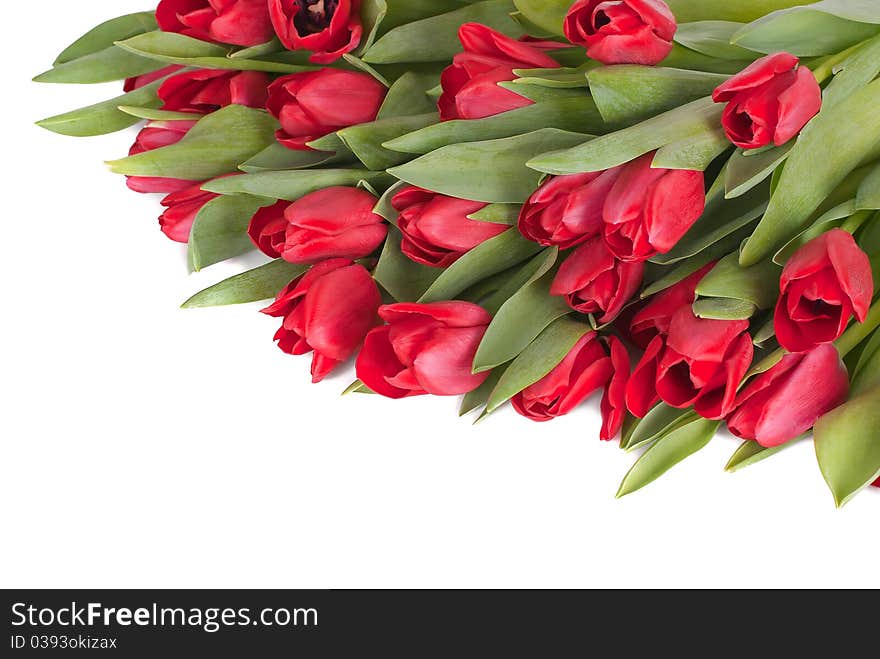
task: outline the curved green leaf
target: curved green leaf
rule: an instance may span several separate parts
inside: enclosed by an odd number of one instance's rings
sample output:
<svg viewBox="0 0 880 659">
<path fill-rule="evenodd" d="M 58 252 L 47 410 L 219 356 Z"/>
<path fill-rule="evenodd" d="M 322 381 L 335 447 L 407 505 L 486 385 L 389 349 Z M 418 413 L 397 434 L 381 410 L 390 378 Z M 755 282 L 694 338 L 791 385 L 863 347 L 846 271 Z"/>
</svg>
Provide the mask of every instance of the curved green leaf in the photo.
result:
<svg viewBox="0 0 880 659">
<path fill-rule="evenodd" d="M 748 23 L 777 10 L 804 4 L 805 0 L 739 0 L 721 3 L 704 0 L 665 0 L 676 17 L 679 23 L 684 23 L 708 20 L 721 20 Z"/>
<path fill-rule="evenodd" d="M 769 260 L 749 267 L 740 266 L 737 254 L 731 254 L 718 262 L 715 266 L 699 283 L 696 290 L 698 296 L 706 298 L 725 298 L 747 302 L 757 309 L 770 309 L 775 305 L 779 294 L 779 280 L 783 269 Z"/>
<path fill-rule="evenodd" d="M 304 169 L 320 166 L 328 166 L 346 158 L 345 156 L 339 159 L 335 153 L 311 150 L 307 151 L 290 149 L 277 142 L 270 145 L 239 166 L 240 170 L 249 174 L 270 171 Z"/>
<path fill-rule="evenodd" d="M 154 11 L 147 11 L 130 14 L 111 19 L 93 28 L 66 48 L 55 60 L 54 65 L 63 64 L 84 57 L 113 46 L 115 42 L 158 29 Z"/>
<path fill-rule="evenodd" d="M 730 321 L 735 320 L 747 320 L 754 316 L 757 311 L 757 307 L 748 301 L 729 298 L 706 298 L 695 301 L 693 305 L 693 311 L 696 316 L 703 319 L 722 320 Z"/>
<path fill-rule="evenodd" d="M 833 79 L 823 92 L 823 107 L 827 110 L 866 85 L 876 78 L 880 71 L 880 35 L 865 43 L 841 64 Z"/>
<path fill-rule="evenodd" d="M 211 181 L 203 186 L 204 190 L 226 195 L 249 194 L 294 201 L 308 194 L 328 187 L 339 186 L 355 186 L 361 181 L 384 183 L 388 177 L 382 172 L 371 172 L 360 169 L 307 169 L 309 170 L 269 171 L 224 178 Z"/>
<path fill-rule="evenodd" d="M 766 448 L 762 446 L 755 441 L 749 440 L 745 440 L 738 448 L 731 457 L 725 467 L 725 471 L 732 473 L 753 465 L 777 454 L 793 443 L 791 442 L 772 448 Z"/>
<path fill-rule="evenodd" d="M 654 481 L 680 462 L 702 449 L 712 440 L 721 422 L 698 418 L 688 423 L 680 426 L 655 442 L 639 459 L 624 479 L 617 494 L 618 499 L 644 487 Z"/>
<path fill-rule="evenodd" d="M 154 121 L 173 121 L 184 120 L 197 121 L 205 115 L 199 113 L 181 112 L 161 110 L 148 107 L 138 107 L 121 105 L 118 109 L 123 112 L 139 119 Z"/>
<path fill-rule="evenodd" d="M 440 268 L 434 268 L 414 262 L 402 253 L 401 249 L 402 235 L 398 229 L 390 226 L 388 236 L 383 251 L 373 275 L 377 282 L 398 302 L 415 302 L 419 300 L 442 272 Z"/>
<path fill-rule="evenodd" d="M 502 306 L 522 289 L 545 275 L 557 263 L 559 252 L 558 247 L 552 247 L 540 252 L 523 266 L 514 271 L 502 272 L 498 276 L 504 284 L 480 301 L 480 305 L 490 313 L 495 316 Z"/>
<path fill-rule="evenodd" d="M 287 263 L 280 259 L 229 278 L 194 295 L 181 306 L 186 309 L 203 308 L 242 304 L 272 299 L 286 286 L 292 281 L 306 272 L 310 266 Z"/>
<path fill-rule="evenodd" d="M 641 419 L 635 421 L 631 431 L 621 446 L 628 452 L 643 448 L 668 434 L 672 431 L 698 418 L 693 411 L 674 408 L 662 402 L 655 406 Z"/>
<path fill-rule="evenodd" d="M 795 144 L 794 140 L 780 147 L 775 147 L 754 155 L 749 155 L 739 148 L 735 151 L 728 162 L 725 172 L 725 196 L 729 199 L 739 197 L 752 190 L 768 179 L 779 166 L 786 160 Z"/>
<path fill-rule="evenodd" d="M 393 176 L 417 186 L 454 197 L 490 203 L 524 203 L 537 187 L 542 175 L 526 166 L 526 162 L 539 153 L 584 142 L 589 136 L 552 129 L 542 129 L 531 133 L 503 139 L 450 145 L 427 154 L 409 163 L 388 170 Z"/>
<path fill-rule="evenodd" d="M 675 42 L 707 56 L 722 59 L 746 61 L 757 58 L 759 54 L 755 52 L 731 43 L 731 37 L 743 27 L 743 23 L 719 20 L 708 20 L 679 24 L 675 36 Z"/>
<path fill-rule="evenodd" d="M 731 145 L 724 130 L 720 126 L 713 129 L 661 147 L 657 152 L 652 163 L 652 167 L 659 168 L 704 171 L 711 165 L 713 161 L 731 148 Z"/>
<path fill-rule="evenodd" d="M 247 232 L 251 218 L 260 208 L 271 204 L 275 200 L 244 195 L 217 197 L 203 206 L 196 217 L 189 241 L 189 262 L 195 272 L 215 264 L 256 249 Z"/>
<path fill-rule="evenodd" d="M 563 21 L 572 3 L 568 0 L 513 0 L 517 10 L 529 22 L 544 30 L 549 35 L 563 36 Z"/>
<path fill-rule="evenodd" d="M 852 399 L 852 400 L 821 418 L 814 427 L 815 447 L 819 466 L 838 507 L 845 505 L 860 491 L 880 477 L 880 440 L 877 435 L 877 430 L 880 426 L 880 386 Z"/>
<path fill-rule="evenodd" d="M 384 170 L 412 159 L 412 155 L 386 148 L 383 144 L 400 136 L 437 123 L 440 117 L 435 111 L 426 114 L 398 117 L 392 117 L 354 126 L 340 130 L 337 135 L 351 152 L 370 170 Z"/>
<path fill-rule="evenodd" d="M 91 84 L 115 81 L 137 76 L 162 68 L 155 60 L 125 51 L 114 46 L 110 47 L 55 66 L 34 78 L 34 82 L 74 84 Z"/>
</svg>

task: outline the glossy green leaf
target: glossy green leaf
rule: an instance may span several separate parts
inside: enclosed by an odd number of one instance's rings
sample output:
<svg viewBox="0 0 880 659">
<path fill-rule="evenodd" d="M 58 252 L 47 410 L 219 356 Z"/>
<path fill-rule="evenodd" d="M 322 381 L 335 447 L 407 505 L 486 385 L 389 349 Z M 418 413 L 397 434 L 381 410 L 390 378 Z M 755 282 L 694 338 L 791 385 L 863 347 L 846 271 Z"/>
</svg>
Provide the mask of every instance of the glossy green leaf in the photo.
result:
<svg viewBox="0 0 880 659">
<path fill-rule="evenodd" d="M 862 182 L 859 187 L 856 200 L 856 208 L 860 210 L 865 209 L 880 209 L 880 164 L 877 164 Z"/>
<path fill-rule="evenodd" d="M 721 422 L 698 418 L 673 430 L 654 443 L 639 459 L 624 479 L 617 494 L 618 499 L 644 487 L 657 479 L 683 460 L 702 449 L 712 440 Z"/>
<path fill-rule="evenodd" d="M 725 467 L 725 471 L 732 473 L 753 465 L 777 454 L 789 446 L 789 444 L 785 444 L 774 448 L 765 448 L 755 441 L 745 440 L 738 448 L 731 457 Z"/>
<path fill-rule="evenodd" d="M 440 268 L 433 268 L 414 262 L 401 252 L 402 235 L 396 228 L 391 227 L 379 262 L 373 274 L 377 282 L 398 302 L 415 302 L 419 300 L 442 272 Z"/>
<path fill-rule="evenodd" d="M 54 65 L 63 64 L 100 51 L 110 47 L 117 41 L 122 40 L 157 29 L 154 10 L 130 14 L 111 19 L 97 26 L 78 39 L 65 49 L 55 60 Z"/>
<path fill-rule="evenodd" d="M 659 168 L 704 171 L 710 166 L 713 161 L 732 147 L 723 129 L 719 126 L 713 129 L 661 147 L 657 152 L 652 163 L 652 167 Z"/>
<path fill-rule="evenodd" d="M 412 72 L 408 72 L 395 81 L 389 90 L 377 116 L 379 120 L 410 116 L 436 112 L 436 103 L 426 92 L 438 83 L 434 76 L 422 75 Z"/>
<path fill-rule="evenodd" d="M 554 174 L 568 174 L 606 170 L 631 161 L 649 152 L 671 143 L 693 137 L 715 129 L 720 121 L 722 107 L 712 102 L 711 98 L 704 98 L 622 130 L 599 137 L 583 144 L 566 149 L 545 153 L 530 160 L 527 165 L 538 171 Z"/>
<path fill-rule="evenodd" d="M 450 12 L 416 21 L 394 28 L 376 41 L 363 57 L 364 61 L 372 64 L 433 62 L 449 60 L 462 49 L 458 36 L 459 27 L 463 24 L 473 22 L 484 24 L 512 37 L 518 37 L 523 34 L 522 29 L 509 15 L 514 8 L 511 0 L 486 0 Z"/>
<path fill-rule="evenodd" d="M 307 65 L 303 54 L 285 52 L 276 56 L 256 59 L 237 57 L 233 58 L 229 47 L 203 41 L 175 33 L 155 31 L 117 42 L 117 46 L 128 52 L 161 62 L 202 68 L 261 71 L 272 73 L 292 73 L 315 70 L 315 66 Z"/>
<path fill-rule="evenodd" d="M 731 254 L 718 262 L 715 266 L 699 283 L 696 290 L 698 296 L 708 298 L 727 298 L 747 302 L 757 309 L 770 309 L 775 305 L 779 294 L 779 281 L 782 271 L 781 267 L 769 261 L 764 261 L 749 267 L 740 266 L 737 254 Z"/>
<path fill-rule="evenodd" d="M 748 155 L 739 148 L 735 151 L 728 162 L 725 172 L 725 181 L 726 197 L 730 199 L 741 196 L 752 190 L 768 179 L 779 166 L 786 160 L 795 144 L 793 139 L 788 144 L 770 149 L 756 155 Z"/>
<path fill-rule="evenodd" d="M 731 43 L 732 36 L 743 27 L 743 23 L 719 20 L 706 20 L 679 24 L 675 36 L 675 41 L 680 44 L 693 50 L 708 56 L 723 59 L 745 61 L 758 58 L 759 54 Z"/>
<path fill-rule="evenodd" d="M 393 176 L 417 186 L 451 196 L 489 203 L 524 203 L 537 187 L 542 175 L 526 166 L 526 162 L 540 153 L 584 142 L 589 136 L 552 129 L 542 129 L 531 133 L 502 139 L 451 145 L 441 148 L 404 165 L 388 170 Z"/>
<path fill-rule="evenodd" d="M 481 306 L 494 316 L 504 304 L 525 287 L 544 276 L 557 263 L 559 252 L 558 248 L 552 247 L 540 252 L 525 264 L 513 271 L 503 272 L 497 276 L 502 279 L 502 284 L 489 295 L 479 302 Z"/>
<path fill-rule="evenodd" d="M 108 162 L 112 172 L 124 175 L 170 177 L 188 180 L 201 181 L 237 171 L 239 166 L 274 142 L 277 121 L 265 112 L 237 105 L 231 105 L 205 116 L 176 144 Z"/>
<path fill-rule="evenodd" d="M 484 372 L 513 359 L 519 354 L 547 327 L 556 320 L 572 313 L 564 298 L 549 295 L 549 290 L 556 273 L 552 269 L 537 280 L 523 287 L 503 304 L 494 318 L 475 356 L 474 365 L 474 372 Z"/>
<path fill-rule="evenodd" d="M 748 23 L 772 12 L 802 4 L 810 0 L 739 0 L 721 3 L 704 0 L 666 0 L 667 4 L 673 12 L 678 22 L 683 23 L 710 20 L 721 20 Z"/>
<path fill-rule="evenodd" d="M 262 207 L 274 202 L 270 199 L 244 195 L 218 197 L 204 205 L 196 217 L 189 242 L 189 260 L 193 270 L 198 271 L 207 267 L 253 250 L 255 247 L 248 235 L 247 231 L 251 218 Z"/>
<path fill-rule="evenodd" d="M 568 0 L 514 0 L 517 11 L 523 15 L 529 22 L 537 26 L 550 35 L 563 36 L 563 21 L 572 3 Z"/>
<path fill-rule="evenodd" d="M 588 86 L 586 74 L 598 66 L 597 62 L 591 62 L 577 67 L 569 67 L 534 69 L 515 69 L 514 73 L 519 77 L 512 81 L 513 85 L 540 86 L 556 89 L 573 89 L 584 88 Z"/>
<path fill-rule="evenodd" d="M 162 110 L 148 107 L 123 106 L 117 108 L 122 112 L 138 118 L 153 121 L 173 121 L 184 120 L 197 121 L 203 117 L 202 114 Z"/>
<path fill-rule="evenodd" d="M 852 199 L 838 205 L 822 215 L 806 229 L 781 248 L 773 257 L 773 262 L 783 266 L 795 252 L 811 240 L 836 227 L 841 227 L 845 220 L 856 213 L 856 200 Z"/>
<path fill-rule="evenodd" d="M 753 334 L 753 344 L 758 347 L 765 348 L 769 348 L 769 342 L 775 339 L 775 326 L 774 319 L 771 317 L 765 321 L 763 325 L 759 325 Z"/>
<path fill-rule="evenodd" d="M 277 37 L 271 40 L 255 46 L 238 49 L 230 52 L 229 57 L 233 59 L 250 59 L 268 56 L 283 52 L 285 49 Z"/>
<path fill-rule="evenodd" d="M 214 307 L 249 303 L 272 299 L 286 286 L 292 281 L 306 272 L 310 266 L 287 263 L 280 259 L 229 278 L 194 295 L 181 306 L 186 309 Z"/>
<path fill-rule="evenodd" d="M 766 257 L 806 227 L 811 215 L 828 195 L 847 177 L 880 142 L 880 112 L 875 111 L 880 105 L 880 79 L 858 91 L 831 108 L 818 114 L 801 135 L 786 162 L 766 214 L 753 235 L 742 248 L 741 261 L 744 265 L 751 265 Z M 854 125 L 860 129 L 853 130 Z"/>
<path fill-rule="evenodd" d="M 498 384 L 489 397 L 485 411 L 490 414 L 528 387 L 539 381 L 559 365 L 581 338 L 592 330 L 588 325 L 566 318 L 559 318 L 549 325 L 521 352 L 504 372 Z"/>
<path fill-rule="evenodd" d="M 742 61 L 738 60 L 722 59 L 708 56 L 674 42 L 671 53 L 659 64 L 665 67 L 728 75 L 732 75 L 744 69 L 750 64 L 751 60 Z"/>
<path fill-rule="evenodd" d="M 604 124 L 591 98 L 585 94 L 575 97 L 566 97 L 535 104 L 483 119 L 471 120 L 453 120 L 435 124 L 389 141 L 384 144 L 386 148 L 408 153 L 425 154 L 450 145 L 516 136 L 533 132 L 537 126 L 582 132 L 602 132 Z"/>
<path fill-rule="evenodd" d="M 106 101 L 38 121 L 37 125 L 53 132 L 69 136 L 82 137 L 102 135 L 114 132 L 134 125 L 140 122 L 139 118 L 119 110 L 119 106 L 158 107 L 162 104 L 156 93 L 162 81 L 160 80 L 136 90 Z"/>
<path fill-rule="evenodd" d="M 328 166 L 339 160 L 335 153 L 330 152 L 294 150 L 286 147 L 277 142 L 270 145 L 239 166 L 241 170 L 247 173 L 256 173 L 270 171 L 306 169 L 319 166 Z"/>
<path fill-rule="evenodd" d="M 824 0 L 824 1 L 774 12 L 743 27 L 732 38 L 732 43 L 763 53 L 785 51 L 797 56 L 816 56 L 837 53 L 852 45 L 874 36 L 880 31 L 880 6 L 876 2 L 861 0 Z"/>
<path fill-rule="evenodd" d="M 821 418 L 814 427 L 815 447 L 819 466 L 838 507 L 843 506 L 859 492 L 880 477 L 880 442 L 876 432 L 880 425 L 880 386 L 858 396 Z"/>
<path fill-rule="evenodd" d="M 704 298 L 696 301 L 693 305 L 693 312 L 699 318 L 705 319 L 730 321 L 737 320 L 747 320 L 754 316 L 758 309 L 753 303 L 743 300 L 728 298 Z"/>
<path fill-rule="evenodd" d="M 353 126 L 339 131 L 337 135 L 351 151 L 369 170 L 384 170 L 403 163 L 414 158 L 411 154 L 404 153 L 386 148 L 383 144 L 400 136 L 437 123 L 440 117 L 435 111 L 426 114 L 382 119 L 370 123 Z"/>
<path fill-rule="evenodd" d="M 880 35 L 868 41 L 842 63 L 837 70 L 836 74 L 823 93 L 823 107 L 827 110 L 856 91 L 860 89 L 875 79 L 880 72 Z"/>
<path fill-rule="evenodd" d="M 208 191 L 226 195 L 249 194 L 293 201 L 313 192 L 329 187 L 338 186 L 356 186 L 362 179 L 371 182 L 384 183 L 388 177 L 382 172 L 371 172 L 359 169 L 311 169 L 307 170 L 271 171 L 225 178 L 211 181 L 202 188 Z"/>
<path fill-rule="evenodd" d="M 608 123 L 618 125 L 630 125 L 705 97 L 726 80 L 729 76 L 673 68 L 630 65 L 615 65 L 596 68 L 587 74 L 591 93 L 600 114 Z"/>
<path fill-rule="evenodd" d="M 512 225 L 517 224 L 522 207 L 522 204 L 489 204 L 482 209 L 468 216 L 469 219 L 485 222 Z"/>
<path fill-rule="evenodd" d="M 34 82 L 49 83 L 82 84 L 91 84 L 115 81 L 137 76 L 162 68 L 155 60 L 125 51 L 114 46 L 110 47 L 55 66 L 34 78 Z"/>
<path fill-rule="evenodd" d="M 448 268 L 444 270 L 419 301 L 425 303 L 453 300 L 458 295 L 476 283 L 510 268 L 526 260 L 542 249 L 539 245 L 524 238 L 513 228 L 481 244 L 463 256 Z"/>
<path fill-rule="evenodd" d="M 628 452 L 643 448 L 668 434 L 675 429 L 697 418 L 697 416 L 693 411 L 674 408 L 662 402 L 652 408 L 643 418 L 636 421 L 622 446 Z"/>
<path fill-rule="evenodd" d="M 464 396 L 459 411 L 459 416 L 464 416 L 486 405 L 491 394 L 498 384 L 506 370 L 506 365 L 493 370 L 480 387 Z"/>
</svg>

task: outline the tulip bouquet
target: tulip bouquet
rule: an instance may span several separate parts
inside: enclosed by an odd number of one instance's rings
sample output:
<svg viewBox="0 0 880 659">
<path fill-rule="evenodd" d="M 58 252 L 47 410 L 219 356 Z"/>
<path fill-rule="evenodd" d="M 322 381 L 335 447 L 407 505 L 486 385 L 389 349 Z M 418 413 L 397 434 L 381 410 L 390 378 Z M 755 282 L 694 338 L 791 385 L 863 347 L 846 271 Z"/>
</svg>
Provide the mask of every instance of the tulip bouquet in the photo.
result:
<svg viewBox="0 0 880 659">
<path fill-rule="evenodd" d="M 398 399 L 418 395 L 463 396 L 461 412 L 483 419 L 508 403 L 525 418 L 541 423 L 569 413 L 595 393 L 601 393 L 602 437 L 641 454 L 619 489 L 621 496 L 641 488 L 708 443 L 723 426 L 742 441 L 726 468 L 733 471 L 765 459 L 812 432 L 820 468 L 839 506 L 880 478 L 880 314 L 874 281 L 880 249 L 880 2 L 864 0 L 732 0 L 307 0 L 161 0 L 156 10 L 111 19 L 72 43 L 37 81 L 63 83 L 125 82 L 122 96 L 38 122 L 56 133 L 88 137 L 143 124 L 127 157 L 108 163 L 135 192 L 164 194 L 161 231 L 187 247 L 195 271 L 258 248 L 267 263 L 213 286 L 184 303 L 189 308 L 275 299 L 263 312 L 282 320 L 275 340 L 285 353 L 311 356 L 314 382 L 354 359 L 358 380 L 347 390 Z"/>
</svg>

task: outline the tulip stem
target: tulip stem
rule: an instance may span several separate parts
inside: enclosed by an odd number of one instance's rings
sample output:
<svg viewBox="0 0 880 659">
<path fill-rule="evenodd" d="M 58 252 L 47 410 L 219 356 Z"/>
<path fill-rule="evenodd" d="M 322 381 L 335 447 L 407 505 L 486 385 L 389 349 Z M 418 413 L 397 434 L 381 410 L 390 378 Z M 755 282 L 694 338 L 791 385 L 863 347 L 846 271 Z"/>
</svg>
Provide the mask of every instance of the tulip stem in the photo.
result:
<svg viewBox="0 0 880 659">
<path fill-rule="evenodd" d="M 813 73 L 820 85 L 826 80 L 834 75 L 834 69 L 848 58 L 864 44 L 859 43 L 836 54 L 830 55 L 818 61 L 812 69 Z"/>
<path fill-rule="evenodd" d="M 871 308 L 864 322 L 854 324 L 835 342 L 842 359 L 854 349 L 880 326 L 880 302 L 876 302 Z"/>
</svg>

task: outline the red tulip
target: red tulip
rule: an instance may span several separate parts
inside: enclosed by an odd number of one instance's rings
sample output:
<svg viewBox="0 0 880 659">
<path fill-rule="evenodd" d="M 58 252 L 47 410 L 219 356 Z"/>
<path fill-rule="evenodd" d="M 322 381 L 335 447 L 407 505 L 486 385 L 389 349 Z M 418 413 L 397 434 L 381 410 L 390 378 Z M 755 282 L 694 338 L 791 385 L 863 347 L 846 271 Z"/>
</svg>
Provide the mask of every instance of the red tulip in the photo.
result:
<svg viewBox="0 0 880 659">
<path fill-rule="evenodd" d="M 287 207 L 283 214 L 287 224 L 285 240 L 281 254 L 282 258 L 293 263 L 312 263 L 330 258 L 342 258 L 357 259 L 370 255 L 381 245 L 387 235 L 387 226 L 383 218 L 372 211 L 378 200 L 366 191 L 349 187 L 331 187 L 307 195 Z"/>
<path fill-rule="evenodd" d="M 207 114 L 232 104 L 236 104 L 256 108 L 263 108 L 267 98 L 267 88 L 270 79 L 267 74 L 255 71 L 230 71 L 198 69 L 176 74 L 163 82 L 158 91 L 164 110 Z"/>
<path fill-rule="evenodd" d="M 871 265 L 868 257 L 858 246 L 851 235 L 842 229 L 833 229 L 808 243 L 792 256 L 784 268 L 780 282 L 781 294 L 775 311 L 775 331 L 780 344 L 790 352 L 803 352 L 821 344 L 834 341 L 842 335 L 853 315 L 861 322 L 865 321 L 874 292 L 874 286 Z"/>
<path fill-rule="evenodd" d="M 149 122 L 139 133 L 135 142 L 129 150 L 129 155 L 136 155 L 174 144 L 180 141 L 196 123 L 195 121 L 164 121 L 162 122 Z M 193 185 L 193 181 L 172 178 L 156 177 L 128 176 L 127 181 L 128 187 L 134 191 L 142 193 L 160 193 L 167 194 L 188 188 Z"/>
<path fill-rule="evenodd" d="M 446 268 L 475 247 L 510 229 L 505 225 L 469 219 L 470 215 L 484 208 L 487 204 L 445 196 L 411 186 L 402 190 L 393 197 L 392 205 L 399 213 L 398 226 L 403 234 L 401 251 L 414 261 L 430 266 Z"/>
<path fill-rule="evenodd" d="M 722 121 L 729 140 L 735 145 L 745 149 L 754 149 L 773 144 L 779 146 L 794 138 L 821 109 L 822 95 L 817 80 L 808 68 L 799 65 L 798 57 L 783 52 L 770 55 L 760 59 L 718 87 L 712 95 L 716 102 L 727 102 Z"/>
<path fill-rule="evenodd" d="M 675 17 L 666 3 L 661 0 L 578 0 L 568 11 L 564 24 L 564 33 L 569 41 L 585 47 L 589 57 L 605 64 L 633 64 L 652 65 L 657 64 L 667 57 L 673 48 L 673 38 L 677 29 Z"/>
<path fill-rule="evenodd" d="M 737 389 L 751 364 L 753 356 L 753 343 L 747 331 L 750 324 L 746 321 L 723 321 L 696 318 L 690 306 L 682 306 L 671 318 L 668 336 L 658 336 L 653 339 L 629 381 L 627 392 L 627 404 L 634 416 L 643 417 L 658 398 L 673 407 L 683 409 L 693 406 L 696 412 L 707 419 L 722 419 L 733 410 Z"/>
<path fill-rule="evenodd" d="M 369 272 L 362 266 L 345 259 L 333 259 L 317 264 L 301 277 L 295 280 L 279 294 L 274 304 L 262 311 L 271 316 L 285 319 L 275 338 L 280 348 L 288 354 L 299 355 L 313 352 L 312 372 L 313 382 L 320 382 L 335 368 L 353 355 L 369 331 L 379 323 L 378 310 L 381 303 L 381 295 Z"/>
<path fill-rule="evenodd" d="M 204 182 L 194 183 L 190 181 L 190 187 L 171 193 L 160 202 L 166 209 L 159 219 L 161 230 L 172 240 L 182 243 L 188 243 L 193 225 L 196 218 L 203 206 L 221 195 L 203 191 L 201 188 Z"/>
<path fill-rule="evenodd" d="M 156 11 L 156 18 L 160 28 L 166 32 L 176 32 L 201 40 L 250 47 L 265 43 L 271 40 L 274 35 L 265 0 L 161 0 Z"/>
<path fill-rule="evenodd" d="M 443 93 L 438 102 L 441 120 L 466 119 L 480 119 L 530 105 L 532 101 L 499 86 L 497 83 L 516 79 L 514 69 L 547 68 L 556 68 L 560 65 L 543 51 L 564 48 L 566 44 L 536 41 L 526 42 L 514 40 L 484 25 L 476 23 L 468 23 L 461 26 L 458 34 L 465 51 L 453 57 L 453 64 L 444 71 L 441 77 Z"/>
<path fill-rule="evenodd" d="M 687 170 L 673 170 L 650 167 L 655 154 L 649 153 L 624 166 L 607 198 L 603 209 L 604 235 L 609 248 L 620 259 L 626 261 L 643 261 L 670 251 L 702 215 L 705 208 L 704 172 Z"/>
<path fill-rule="evenodd" d="M 629 327 L 630 340 L 644 350 L 657 335 L 668 335 L 672 317 L 681 307 L 692 305 L 696 299 L 696 289 L 700 281 L 714 266 L 716 262 L 712 262 L 673 286 L 653 296 L 647 304 L 632 317 Z"/>
<path fill-rule="evenodd" d="M 170 65 L 159 70 L 126 79 L 124 83 L 124 91 L 127 93 L 141 88 L 165 77 L 181 70 L 186 67 L 179 65 Z"/>
<path fill-rule="evenodd" d="M 880 488 L 880 479 L 879 479 L 872 484 L 875 488 L 876 487 Z"/>
<path fill-rule="evenodd" d="M 613 374 L 606 386 L 601 403 L 601 411 L 603 422 L 600 436 L 601 440 L 610 441 L 621 432 L 626 415 L 626 391 L 630 375 L 631 364 L 628 352 L 624 344 L 617 337 L 612 336 L 606 339 L 610 350 Z"/>
<path fill-rule="evenodd" d="M 314 53 L 310 58 L 311 62 L 319 64 L 329 64 L 356 49 L 360 44 L 363 32 L 360 14 L 361 0 L 268 0 L 268 6 L 274 28 L 283 45 L 290 50 L 306 50 Z"/>
<path fill-rule="evenodd" d="M 745 439 L 755 440 L 764 447 L 771 448 L 792 440 L 811 429 L 819 418 L 845 402 L 849 393 L 849 378 L 847 370 L 834 345 L 823 344 L 808 352 L 786 355 L 775 367 L 751 380 L 736 398 L 736 411 L 728 417 L 728 427 L 733 434 Z"/>
<path fill-rule="evenodd" d="M 564 250 L 581 244 L 604 231 L 602 212 L 607 197 L 620 173 L 620 167 L 602 172 L 558 176 L 550 179 L 533 194 L 523 207 L 518 224 L 521 234 L 528 239 L 545 246 L 558 246 Z"/>
<path fill-rule="evenodd" d="M 360 380 L 374 392 L 393 399 L 426 394 L 447 396 L 465 394 L 479 387 L 488 377 L 490 373 L 472 374 L 472 365 L 478 347 L 491 321 L 491 315 L 479 306 L 466 302 L 453 301 L 428 304 L 405 303 L 380 307 L 379 315 L 389 324 L 375 329 L 368 335 L 357 361 L 357 374 Z"/>
<path fill-rule="evenodd" d="M 375 121 L 387 91 L 385 87 L 368 74 L 350 71 L 331 69 L 323 69 L 315 72 L 297 73 L 279 78 L 270 85 L 267 109 L 281 124 L 281 129 L 277 134 L 278 141 L 289 149 L 308 150 L 307 143 L 346 127 Z"/>
<path fill-rule="evenodd" d="M 625 305 L 637 292 L 641 284 L 644 272 L 644 264 L 636 262 L 624 262 L 615 258 L 608 249 L 601 236 L 597 236 L 578 248 L 567 258 L 558 271 L 550 290 L 551 295 L 564 296 L 572 309 L 581 313 L 599 315 L 598 322 L 602 324 L 609 323 L 617 317 Z"/>
<path fill-rule="evenodd" d="M 255 246 L 266 255 L 274 259 L 280 258 L 285 245 L 286 233 L 289 226 L 284 214 L 290 204 L 286 201 L 278 201 L 275 205 L 261 208 L 253 217 L 249 225 L 248 234 Z"/>
<path fill-rule="evenodd" d="M 548 375 L 515 396 L 512 400 L 513 407 L 519 414 L 534 421 L 545 422 L 570 413 L 593 393 L 607 384 L 612 377 L 614 370 L 614 365 L 598 335 L 594 332 L 588 332 L 575 345 L 562 362 L 551 371 Z"/>
</svg>

